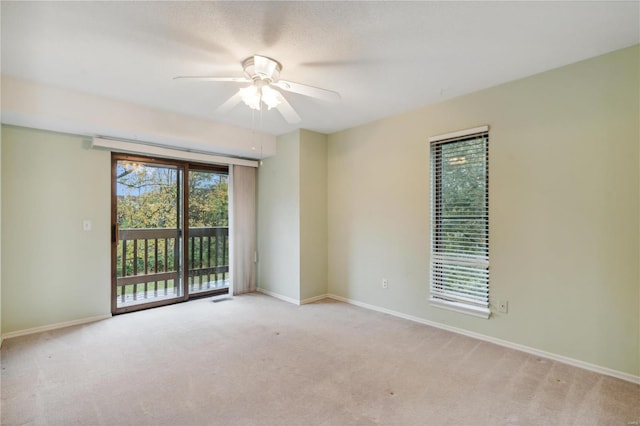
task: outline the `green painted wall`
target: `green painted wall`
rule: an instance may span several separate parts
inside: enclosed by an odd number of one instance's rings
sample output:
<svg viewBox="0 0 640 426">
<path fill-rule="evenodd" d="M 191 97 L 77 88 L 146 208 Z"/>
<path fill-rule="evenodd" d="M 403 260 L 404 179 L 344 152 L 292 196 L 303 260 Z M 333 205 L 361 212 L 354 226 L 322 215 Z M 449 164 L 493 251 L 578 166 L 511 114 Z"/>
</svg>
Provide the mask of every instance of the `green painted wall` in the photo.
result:
<svg viewBox="0 0 640 426">
<path fill-rule="evenodd" d="M 259 169 L 258 182 L 258 234 L 259 262 L 258 287 L 292 299 L 297 302 L 327 293 L 327 136 L 307 130 L 298 130 L 277 138 L 277 155 L 266 159 Z"/>
<path fill-rule="evenodd" d="M 1 227 L 2 219 L 2 136 L 0 131 L 0 242 L 2 241 L 2 225 Z M 2 244 L 0 243 L 0 347 L 2 344 L 2 291 Z"/>
<path fill-rule="evenodd" d="M 299 280 L 300 276 L 300 178 L 300 154 L 299 131 L 276 137 L 276 155 L 264 160 L 258 171 L 258 284 L 259 288 L 296 300 L 300 298 Z"/>
<path fill-rule="evenodd" d="M 640 376 L 640 250 L 639 102 L 640 50 L 639 45 L 531 77 L 330 135 L 328 154 L 328 214 L 329 292 L 351 299 Z M 490 212 L 491 300 L 508 299 L 510 312 L 485 320 L 431 307 L 428 302 L 429 232 L 429 155 L 427 137 L 486 124 L 490 126 Z M 382 289 L 381 278 L 389 279 L 389 289 Z"/>
<path fill-rule="evenodd" d="M 327 221 L 327 135 L 305 130 L 300 130 L 300 251 L 301 257 L 300 274 L 300 296 L 302 300 L 326 294 L 328 286 L 327 275 L 328 250 Z"/>
<path fill-rule="evenodd" d="M 2 279 L 2 332 L 6 333 L 90 317 L 110 314 L 110 153 L 103 151 L 92 150 L 82 137 L 22 128 L 2 126 L 2 245 L 1 249 Z M 92 231 L 83 231 L 82 223 L 84 219 L 92 220 Z"/>
</svg>

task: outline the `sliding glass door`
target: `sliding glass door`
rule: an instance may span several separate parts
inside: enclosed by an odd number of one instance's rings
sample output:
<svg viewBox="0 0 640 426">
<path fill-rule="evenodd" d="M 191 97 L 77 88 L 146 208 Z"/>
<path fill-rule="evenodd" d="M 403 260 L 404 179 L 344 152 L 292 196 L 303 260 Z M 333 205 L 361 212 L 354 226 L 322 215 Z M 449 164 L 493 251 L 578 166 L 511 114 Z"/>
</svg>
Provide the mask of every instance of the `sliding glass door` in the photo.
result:
<svg viewBox="0 0 640 426">
<path fill-rule="evenodd" d="M 112 313 L 122 313 L 187 300 L 191 296 L 227 293 L 229 285 L 228 216 L 228 176 L 225 168 L 218 168 L 166 160 L 162 160 L 119 154 L 112 154 Z"/>
<path fill-rule="evenodd" d="M 188 222 L 189 228 L 188 249 L 188 294 L 207 293 L 213 290 L 225 289 L 229 287 L 228 185 L 228 175 L 208 170 L 198 170 L 191 168 L 189 172 L 189 195 Z"/>
</svg>

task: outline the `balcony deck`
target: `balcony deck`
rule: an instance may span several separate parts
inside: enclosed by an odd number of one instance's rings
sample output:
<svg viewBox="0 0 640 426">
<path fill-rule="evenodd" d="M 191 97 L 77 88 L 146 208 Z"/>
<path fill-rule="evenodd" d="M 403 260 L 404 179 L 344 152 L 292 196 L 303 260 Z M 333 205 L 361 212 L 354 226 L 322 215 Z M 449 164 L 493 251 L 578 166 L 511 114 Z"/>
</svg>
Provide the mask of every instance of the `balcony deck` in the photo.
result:
<svg viewBox="0 0 640 426">
<path fill-rule="evenodd" d="M 164 301 L 183 297 L 182 287 L 176 289 L 174 282 L 178 276 L 176 259 L 183 259 L 180 249 L 181 232 L 176 229 L 123 229 L 119 231 L 116 259 L 116 309 L 123 309 L 138 305 Z M 188 294 L 196 296 L 200 293 L 222 291 L 229 288 L 229 248 L 228 227 L 190 228 L 187 244 L 188 256 Z"/>
<path fill-rule="evenodd" d="M 176 292 L 174 286 L 166 288 L 161 287 L 157 289 L 150 288 L 146 291 L 139 291 L 135 293 L 128 293 L 123 296 L 118 294 L 118 307 L 127 307 L 182 297 L 182 292 Z M 229 279 L 223 279 L 225 280 L 211 281 L 202 284 L 198 283 L 189 285 L 189 294 L 196 297 L 198 294 L 215 290 L 222 290 L 229 289 Z"/>
</svg>

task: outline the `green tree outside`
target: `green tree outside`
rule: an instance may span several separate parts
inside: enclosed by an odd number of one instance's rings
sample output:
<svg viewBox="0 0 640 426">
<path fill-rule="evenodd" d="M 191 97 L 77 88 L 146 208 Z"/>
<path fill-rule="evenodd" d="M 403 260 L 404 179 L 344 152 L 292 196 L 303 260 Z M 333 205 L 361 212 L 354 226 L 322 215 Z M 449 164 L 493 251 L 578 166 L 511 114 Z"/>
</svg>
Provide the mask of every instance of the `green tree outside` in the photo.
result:
<svg viewBox="0 0 640 426">
<path fill-rule="evenodd" d="M 117 166 L 116 173 L 117 195 L 117 219 L 121 231 L 127 229 L 172 229 L 177 231 L 182 221 L 181 191 L 184 172 L 176 167 L 134 163 L 121 161 Z M 189 229 L 199 228 L 228 227 L 228 174 L 196 170 L 189 173 Z M 175 271 L 177 266 L 175 259 L 177 237 L 166 240 L 146 240 L 138 240 L 136 253 L 134 253 L 133 241 L 126 241 L 126 263 L 123 268 L 123 242 L 119 242 L 117 258 L 117 277 L 134 275 L 134 260 L 138 275 L 145 272 L 145 250 L 147 260 L 146 269 L 148 273 Z M 200 259 L 201 254 L 210 257 L 209 262 L 221 261 L 216 257 L 222 250 L 220 244 L 228 244 L 227 240 L 219 241 L 212 236 L 208 241 L 208 246 L 193 244 L 189 245 L 189 249 L 194 251 L 195 258 Z M 140 290 L 133 289 L 137 285 L 130 285 L 125 292 L 129 293 Z M 222 261 L 228 266 L 228 255 Z M 174 284 L 165 282 L 165 288 Z M 223 251 L 228 253 L 228 247 Z"/>
</svg>

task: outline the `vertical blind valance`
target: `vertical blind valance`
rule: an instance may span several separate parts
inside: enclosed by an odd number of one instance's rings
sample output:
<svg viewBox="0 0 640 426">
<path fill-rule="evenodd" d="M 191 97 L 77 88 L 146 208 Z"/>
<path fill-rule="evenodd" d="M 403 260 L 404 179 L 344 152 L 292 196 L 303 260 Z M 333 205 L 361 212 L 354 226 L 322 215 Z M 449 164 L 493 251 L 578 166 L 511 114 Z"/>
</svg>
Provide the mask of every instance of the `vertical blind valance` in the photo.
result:
<svg viewBox="0 0 640 426">
<path fill-rule="evenodd" d="M 476 132 L 451 134 L 450 138 L 430 138 L 431 162 L 431 298 L 488 308 L 489 304 L 489 253 L 488 180 L 488 129 L 482 128 Z"/>
</svg>

